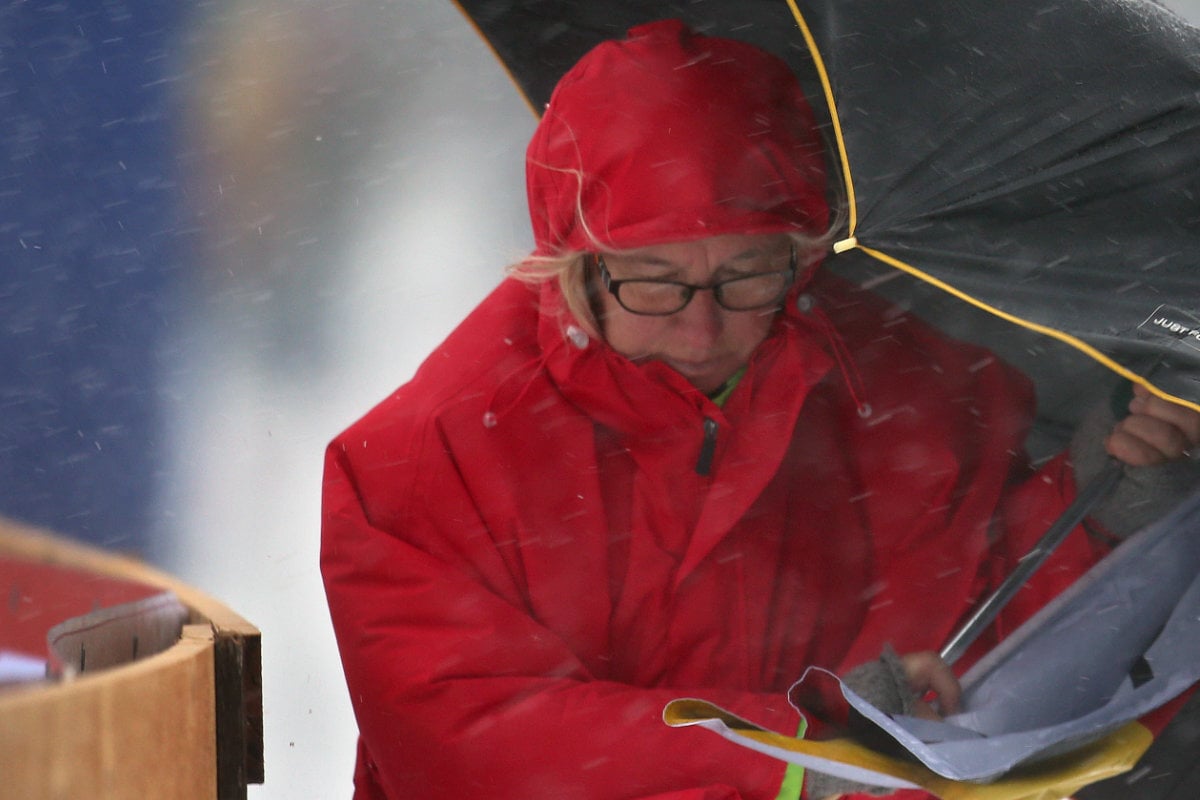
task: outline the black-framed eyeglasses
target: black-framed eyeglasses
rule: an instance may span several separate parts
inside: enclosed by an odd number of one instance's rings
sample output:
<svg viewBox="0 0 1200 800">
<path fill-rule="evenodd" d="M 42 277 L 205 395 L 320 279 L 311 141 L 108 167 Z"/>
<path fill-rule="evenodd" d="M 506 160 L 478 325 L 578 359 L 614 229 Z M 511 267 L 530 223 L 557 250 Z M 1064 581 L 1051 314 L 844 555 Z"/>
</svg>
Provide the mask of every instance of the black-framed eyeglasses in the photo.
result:
<svg viewBox="0 0 1200 800">
<path fill-rule="evenodd" d="M 697 291 L 711 290 L 717 303 L 726 310 L 735 311 L 759 310 L 780 304 L 795 279 L 797 264 L 796 247 L 792 245 L 787 269 L 752 273 L 701 285 L 668 280 L 636 279 L 614 280 L 609 272 L 601 254 L 596 254 L 596 261 L 604 287 L 626 311 L 634 314 L 652 316 L 667 316 L 678 312 L 687 306 Z"/>
</svg>

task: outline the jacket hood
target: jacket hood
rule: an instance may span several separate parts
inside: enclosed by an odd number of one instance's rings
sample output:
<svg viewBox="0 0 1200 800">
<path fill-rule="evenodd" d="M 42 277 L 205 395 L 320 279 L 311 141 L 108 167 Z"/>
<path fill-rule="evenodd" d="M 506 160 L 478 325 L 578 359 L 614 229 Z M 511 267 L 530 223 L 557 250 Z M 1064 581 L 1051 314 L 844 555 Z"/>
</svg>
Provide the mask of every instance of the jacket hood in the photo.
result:
<svg viewBox="0 0 1200 800">
<path fill-rule="evenodd" d="M 631 28 L 625 40 L 604 42 L 588 53 L 559 82 L 527 149 L 527 193 L 538 257 L 598 249 L 617 250 L 726 234 L 823 233 L 829 222 L 822 151 L 810 108 L 794 75 L 783 61 L 747 43 L 696 34 L 676 19 Z"/>
</svg>

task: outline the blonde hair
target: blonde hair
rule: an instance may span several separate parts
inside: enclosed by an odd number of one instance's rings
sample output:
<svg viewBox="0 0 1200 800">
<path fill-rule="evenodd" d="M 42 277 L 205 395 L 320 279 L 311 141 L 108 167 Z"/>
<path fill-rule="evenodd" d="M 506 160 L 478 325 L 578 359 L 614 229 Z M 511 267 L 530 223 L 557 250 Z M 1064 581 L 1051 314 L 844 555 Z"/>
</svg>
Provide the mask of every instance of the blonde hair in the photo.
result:
<svg viewBox="0 0 1200 800">
<path fill-rule="evenodd" d="M 582 327 L 592 336 L 600 336 L 599 326 L 589 300 L 586 264 L 587 254 L 580 252 L 570 252 L 557 256 L 532 256 L 518 263 L 509 266 L 506 271 L 510 276 L 529 284 L 538 284 L 557 279 L 563 297 L 568 309 Z"/>
</svg>

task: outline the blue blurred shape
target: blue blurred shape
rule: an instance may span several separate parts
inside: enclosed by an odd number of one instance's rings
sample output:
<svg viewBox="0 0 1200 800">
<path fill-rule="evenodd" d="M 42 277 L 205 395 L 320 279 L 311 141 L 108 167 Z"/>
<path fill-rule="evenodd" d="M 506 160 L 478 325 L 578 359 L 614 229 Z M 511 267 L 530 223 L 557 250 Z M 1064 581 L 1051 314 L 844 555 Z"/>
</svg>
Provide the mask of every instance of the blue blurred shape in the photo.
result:
<svg viewBox="0 0 1200 800">
<path fill-rule="evenodd" d="M 156 388 L 160 365 L 156 348 L 175 317 L 172 290 L 184 262 L 188 232 L 176 189 L 173 124 L 179 119 L 172 93 L 182 72 L 180 4 L 155 0 L 14 0 L 0 8 L 0 290 L 0 513 L 106 546 L 136 552 L 145 550 L 162 447 Z"/>
</svg>

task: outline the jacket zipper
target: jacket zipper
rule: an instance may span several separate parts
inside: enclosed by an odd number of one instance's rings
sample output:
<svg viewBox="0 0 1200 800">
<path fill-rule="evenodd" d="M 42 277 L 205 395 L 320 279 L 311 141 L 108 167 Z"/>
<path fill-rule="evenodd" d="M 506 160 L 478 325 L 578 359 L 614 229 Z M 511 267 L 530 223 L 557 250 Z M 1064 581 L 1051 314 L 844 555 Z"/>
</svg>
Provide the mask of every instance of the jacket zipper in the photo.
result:
<svg viewBox="0 0 1200 800">
<path fill-rule="evenodd" d="M 699 475 L 706 476 L 710 473 L 715 450 L 718 427 L 716 420 L 706 417 L 703 422 L 703 438 L 699 456 L 695 468 Z"/>
</svg>

